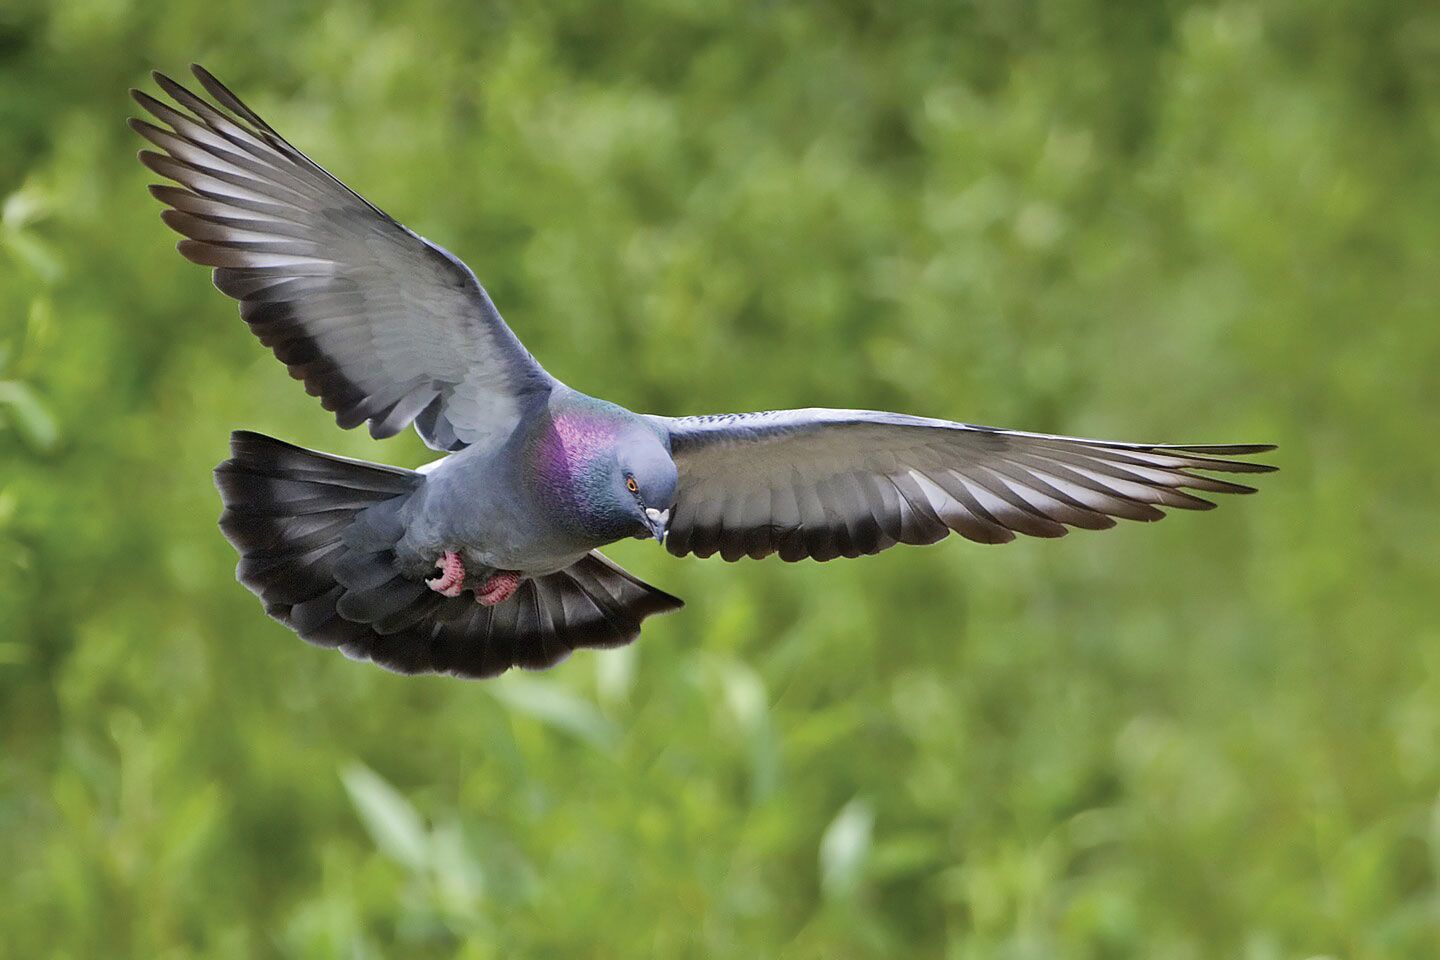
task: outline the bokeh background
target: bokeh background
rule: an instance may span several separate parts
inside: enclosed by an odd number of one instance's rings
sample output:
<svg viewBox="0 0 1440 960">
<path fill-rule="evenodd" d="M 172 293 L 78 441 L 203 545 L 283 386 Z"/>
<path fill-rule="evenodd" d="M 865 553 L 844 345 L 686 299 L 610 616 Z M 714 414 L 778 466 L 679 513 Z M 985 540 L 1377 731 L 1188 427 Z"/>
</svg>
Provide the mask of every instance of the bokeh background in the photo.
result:
<svg viewBox="0 0 1440 960">
<path fill-rule="evenodd" d="M 1440 956 L 1440 507 L 1440 7 L 1411 0 L 722 3 L 705 0 L 587 3 L 10 0 L 0 7 L 0 951 L 15 958 L 510 957 L 1384 958 Z M 1279 442 L 1263 492 L 1208 514 L 996 548 L 959 541 L 824 566 L 680 561 L 639 542 L 614 547 L 615 558 L 690 603 L 629 648 L 490 683 L 396 676 L 299 643 L 235 583 L 209 474 L 237 426 L 352 455 L 415 466 L 430 456 L 412 435 L 382 444 L 341 430 L 252 339 L 203 271 L 176 256 L 123 121 L 152 66 L 177 74 L 200 59 L 319 161 L 397 217 L 466 258 L 528 346 L 565 382 L 644 411 L 694 413 L 806 405 L 862 406 L 1116 439 Z"/>
</svg>

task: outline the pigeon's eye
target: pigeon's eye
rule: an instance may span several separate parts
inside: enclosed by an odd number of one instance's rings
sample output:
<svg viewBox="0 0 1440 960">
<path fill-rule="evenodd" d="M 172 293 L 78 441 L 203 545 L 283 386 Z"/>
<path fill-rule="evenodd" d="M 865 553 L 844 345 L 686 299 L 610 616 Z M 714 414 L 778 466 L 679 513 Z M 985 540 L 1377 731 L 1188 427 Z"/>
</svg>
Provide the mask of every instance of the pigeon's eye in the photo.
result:
<svg viewBox="0 0 1440 960">
<path fill-rule="evenodd" d="M 626 488 L 633 494 L 639 494 L 638 485 L 633 477 L 626 477 Z"/>
</svg>

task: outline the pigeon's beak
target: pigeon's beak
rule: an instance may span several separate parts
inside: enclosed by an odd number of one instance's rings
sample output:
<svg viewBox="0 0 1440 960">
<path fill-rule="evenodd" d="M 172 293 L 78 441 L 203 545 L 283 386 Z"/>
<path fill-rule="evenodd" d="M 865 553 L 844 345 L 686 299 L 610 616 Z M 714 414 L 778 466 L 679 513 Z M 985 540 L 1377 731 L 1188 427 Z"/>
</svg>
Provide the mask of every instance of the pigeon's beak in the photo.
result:
<svg viewBox="0 0 1440 960">
<path fill-rule="evenodd" d="M 647 524 L 651 533 L 658 543 L 663 544 L 668 528 L 670 517 L 670 510 L 659 510 L 655 508 L 645 508 L 645 515 Z"/>
</svg>

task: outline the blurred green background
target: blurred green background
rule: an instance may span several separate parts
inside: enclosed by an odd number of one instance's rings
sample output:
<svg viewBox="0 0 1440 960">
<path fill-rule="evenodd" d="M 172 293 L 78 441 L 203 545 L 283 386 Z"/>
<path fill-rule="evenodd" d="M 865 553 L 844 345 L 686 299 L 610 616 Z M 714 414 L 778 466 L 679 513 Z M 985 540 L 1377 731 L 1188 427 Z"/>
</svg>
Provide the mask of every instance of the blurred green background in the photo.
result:
<svg viewBox="0 0 1440 960">
<path fill-rule="evenodd" d="M 19 957 L 462 957 L 1431 958 L 1440 955 L 1440 507 L 1440 241 L 1440 7 L 1414 0 L 1242 3 L 981 0 L 947 3 L 510 3 L 11 0 L 0 7 L 0 955 Z M 252 339 L 205 272 L 176 256 L 123 121 L 152 66 L 177 74 L 200 59 L 316 159 L 384 208 L 469 261 L 523 340 L 561 380 L 644 411 L 694 413 L 806 405 L 869 407 L 1115 439 L 1278 442 L 1281 473 L 1212 514 L 992 549 L 957 540 L 828 566 L 680 561 L 635 542 L 611 555 L 690 604 L 631 647 L 488 683 L 396 676 L 299 643 L 235 583 L 210 475 L 232 428 L 249 427 L 322 449 L 412 466 L 431 457 L 412 435 L 382 444 L 342 431 Z"/>
</svg>

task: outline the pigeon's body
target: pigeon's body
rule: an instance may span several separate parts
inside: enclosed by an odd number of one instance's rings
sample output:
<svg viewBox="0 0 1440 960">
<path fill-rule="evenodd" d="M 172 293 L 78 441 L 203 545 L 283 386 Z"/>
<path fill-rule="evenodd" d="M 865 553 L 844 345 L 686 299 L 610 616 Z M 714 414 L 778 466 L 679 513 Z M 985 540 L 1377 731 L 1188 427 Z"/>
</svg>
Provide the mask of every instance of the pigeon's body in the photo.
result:
<svg viewBox="0 0 1440 960">
<path fill-rule="evenodd" d="M 425 576 L 443 550 L 458 549 L 470 570 L 513 570 L 528 576 L 550 574 L 570 566 L 594 549 L 631 535 L 649 535 L 628 512 L 589 508 L 606 506 L 607 477 L 595 474 L 594 465 L 611 462 L 618 447 L 635 443 L 635 437 L 650 438 L 663 455 L 662 433 L 648 421 L 619 407 L 557 385 L 542 404 L 527 412 L 510 435 L 451 454 L 431 469 L 405 512 L 406 530 L 396 555 L 408 571 Z"/>
<path fill-rule="evenodd" d="M 245 431 L 232 435 L 232 457 L 215 471 L 225 505 L 221 526 L 242 555 L 237 577 L 264 601 L 267 612 L 310 641 L 401 671 L 491 676 L 513 666 L 548 667 L 579 646 L 613 646 L 635 639 L 646 616 L 680 608 L 681 601 L 629 575 L 597 550 L 626 537 L 655 537 L 676 555 L 828 560 L 943 539 L 952 532 L 986 543 L 1112 526 L 1116 518 L 1159 520 L 1162 507 L 1205 510 L 1214 505 L 1186 490 L 1243 493 L 1253 489 L 1194 471 L 1264 473 L 1266 465 L 1226 458 L 1271 449 L 1263 445 L 1188 446 L 1118 443 L 1025 433 L 875 411 L 807 410 L 680 418 L 641 415 L 562 386 L 527 353 L 464 263 L 382 213 L 300 153 L 208 73 L 194 70 L 214 103 L 157 74 L 178 108 L 136 91 L 136 100 L 170 129 L 131 121 L 162 153 L 142 151 L 141 162 L 180 186 L 152 186 L 187 258 L 214 268 L 215 286 L 235 299 L 252 330 L 346 429 L 368 422 L 372 436 L 388 437 L 413 424 L 428 445 L 448 455 L 420 472 L 328 456 Z"/>
<path fill-rule="evenodd" d="M 551 512 L 538 508 L 525 482 L 527 471 L 518 456 L 522 452 L 523 439 L 515 435 L 497 447 L 472 448 L 450 455 L 429 473 L 406 511 L 406 532 L 396 553 L 408 572 L 426 577 L 437 556 L 451 548 L 461 554 L 469 571 L 512 570 L 528 575 L 552 573 L 575 562 L 589 550 L 553 519 Z"/>
</svg>

